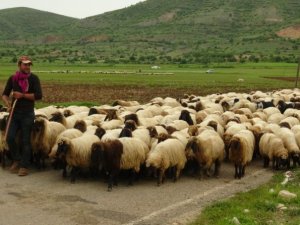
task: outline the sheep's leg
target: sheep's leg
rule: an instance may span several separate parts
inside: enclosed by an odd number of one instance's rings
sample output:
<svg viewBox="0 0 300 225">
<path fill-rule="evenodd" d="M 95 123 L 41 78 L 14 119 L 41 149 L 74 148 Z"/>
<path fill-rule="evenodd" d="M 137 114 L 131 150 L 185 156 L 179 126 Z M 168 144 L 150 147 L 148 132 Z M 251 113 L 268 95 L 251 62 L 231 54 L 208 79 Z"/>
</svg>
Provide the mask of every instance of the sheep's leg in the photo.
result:
<svg viewBox="0 0 300 225">
<path fill-rule="evenodd" d="M 157 182 L 157 186 L 160 186 L 161 183 L 163 183 L 164 174 L 165 170 L 161 168 L 159 171 L 159 174 Z"/>
<path fill-rule="evenodd" d="M 235 164 L 235 176 L 234 174 L 235 179 L 237 179 L 239 175 L 238 170 L 238 166 L 239 165 Z"/>
<path fill-rule="evenodd" d="M 71 174 L 71 183 L 75 183 L 77 176 L 79 172 L 79 168 L 77 167 L 72 167 Z"/>
<path fill-rule="evenodd" d="M 136 172 L 133 168 L 131 171 L 130 169 L 130 172 L 128 186 L 132 186 L 133 184 L 133 182 L 136 176 Z"/>
<path fill-rule="evenodd" d="M 298 161 L 296 157 L 294 156 L 292 157 L 293 161 L 293 168 L 296 168 L 297 164 L 297 160 Z"/>
<path fill-rule="evenodd" d="M 242 166 L 244 165 L 241 165 L 240 170 L 241 174 L 240 178 L 244 177 L 245 173 L 245 169 L 246 165 Z"/>
<path fill-rule="evenodd" d="M 109 192 L 112 191 L 113 184 L 114 180 L 114 175 L 112 171 L 109 175 L 108 182 L 108 187 L 107 191 Z"/>
<path fill-rule="evenodd" d="M 174 180 L 172 181 L 176 182 L 178 179 L 180 175 L 180 170 L 177 166 L 176 168 L 176 173 L 174 177 Z"/>
<path fill-rule="evenodd" d="M 216 160 L 215 162 L 215 166 L 214 175 L 215 177 L 219 177 L 219 172 L 221 164 L 219 160 Z"/>
<path fill-rule="evenodd" d="M 287 161 L 287 169 L 290 169 L 290 156 L 289 154 Z"/>
<path fill-rule="evenodd" d="M 269 165 L 269 159 L 266 155 L 264 158 L 264 168 L 267 168 Z"/>
</svg>

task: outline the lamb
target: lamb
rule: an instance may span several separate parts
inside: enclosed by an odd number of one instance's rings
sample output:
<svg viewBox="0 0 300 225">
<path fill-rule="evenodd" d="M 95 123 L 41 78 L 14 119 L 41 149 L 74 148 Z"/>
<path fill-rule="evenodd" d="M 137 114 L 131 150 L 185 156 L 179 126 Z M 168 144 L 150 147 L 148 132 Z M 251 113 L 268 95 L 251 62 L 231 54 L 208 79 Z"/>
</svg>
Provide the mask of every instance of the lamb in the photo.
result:
<svg viewBox="0 0 300 225">
<path fill-rule="evenodd" d="M 186 155 L 188 159 L 196 159 L 200 167 L 204 169 L 204 173 L 208 176 L 210 176 L 211 165 L 215 164 L 214 176 L 218 176 L 221 163 L 223 161 L 225 153 L 224 145 L 223 141 L 216 131 L 211 130 L 207 129 L 202 131 L 199 135 L 195 137 L 191 137 L 186 147 Z"/>
<path fill-rule="evenodd" d="M 149 148 L 150 150 L 153 140 L 153 138 L 156 138 L 157 136 L 158 135 L 156 130 L 155 127 L 151 126 L 150 127 L 144 128 L 141 127 L 137 129 L 132 132 L 133 137 L 137 138 L 143 141 Z"/>
<path fill-rule="evenodd" d="M 268 167 L 269 166 L 269 162 L 271 159 L 272 163 L 272 168 L 278 170 L 281 166 L 283 167 L 288 166 L 289 162 L 288 164 L 289 156 L 288 151 L 284 146 L 282 139 L 271 133 L 267 133 L 263 134 L 260 140 L 259 145 L 260 154 L 264 159 L 264 167 Z"/>
<path fill-rule="evenodd" d="M 176 174 L 174 178 L 175 182 L 179 177 L 181 171 L 184 167 L 186 163 L 186 158 L 185 153 L 184 151 L 185 147 L 179 140 L 175 139 L 168 139 L 164 141 L 157 144 L 154 149 L 149 152 L 146 162 L 146 166 L 147 168 L 151 167 L 159 171 L 159 177 L 158 175 L 157 185 L 159 186 L 164 180 L 165 171 L 169 168 L 174 167 L 176 167 Z"/>
<path fill-rule="evenodd" d="M 251 162 L 253 155 L 254 150 L 255 140 L 254 136 L 252 132 L 248 130 L 241 130 L 232 137 L 230 141 L 229 150 L 229 159 L 234 163 L 235 167 L 235 176 L 233 177 L 240 179 L 244 176 L 245 172 L 245 168 L 247 164 Z"/>
<path fill-rule="evenodd" d="M 80 168 L 90 168 L 91 162 L 91 150 L 92 144 L 99 141 L 100 140 L 98 136 L 95 135 L 85 134 L 76 138 L 70 139 L 65 137 L 60 139 L 60 141 L 58 145 L 56 156 L 58 158 L 67 165 L 72 167 L 71 174 L 71 181 L 73 184 L 76 180 L 76 178 Z M 66 168 L 64 168 L 63 171 L 63 176 L 65 176 L 66 172 Z"/>
<path fill-rule="evenodd" d="M 31 143 L 32 147 L 33 155 L 36 161 L 38 168 L 41 168 L 40 161 L 41 159 L 42 161 L 42 166 L 44 169 L 45 165 L 45 158 L 47 158 L 50 152 L 56 141 L 57 136 L 66 129 L 62 124 L 55 122 L 51 122 L 43 118 L 37 118 L 34 122 L 31 135 Z"/>
</svg>

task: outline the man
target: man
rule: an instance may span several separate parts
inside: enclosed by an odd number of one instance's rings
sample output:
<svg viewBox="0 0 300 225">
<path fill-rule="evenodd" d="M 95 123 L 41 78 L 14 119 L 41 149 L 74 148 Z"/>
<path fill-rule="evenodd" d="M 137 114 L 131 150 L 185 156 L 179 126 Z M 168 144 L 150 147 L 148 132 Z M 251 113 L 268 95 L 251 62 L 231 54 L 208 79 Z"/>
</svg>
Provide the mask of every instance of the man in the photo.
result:
<svg viewBox="0 0 300 225">
<path fill-rule="evenodd" d="M 12 156 L 13 162 L 9 170 L 13 173 L 18 173 L 19 176 L 27 176 L 31 157 L 31 146 L 30 141 L 31 131 L 34 121 L 34 104 L 35 100 L 39 100 L 42 98 L 42 94 L 39 77 L 31 72 L 32 60 L 27 56 L 21 56 L 18 61 L 18 71 L 13 75 L 9 77 L 2 95 L 2 99 L 7 107 L 11 117 L 10 124 L 7 124 L 7 136 L 6 140 L 8 145 L 9 150 Z M 12 101 L 10 104 L 9 96 L 12 91 Z M 21 136 L 17 142 L 17 134 Z"/>
</svg>

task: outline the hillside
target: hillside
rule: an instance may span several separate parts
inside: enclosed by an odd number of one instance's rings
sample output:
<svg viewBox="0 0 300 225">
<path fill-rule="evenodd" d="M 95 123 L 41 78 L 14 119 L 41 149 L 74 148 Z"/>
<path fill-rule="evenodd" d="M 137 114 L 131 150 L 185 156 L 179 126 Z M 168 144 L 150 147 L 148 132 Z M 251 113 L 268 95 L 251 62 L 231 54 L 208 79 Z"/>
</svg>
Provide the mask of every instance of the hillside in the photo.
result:
<svg viewBox="0 0 300 225">
<path fill-rule="evenodd" d="M 0 10 L 0 26 L 5 28 L 0 35 L 1 43 L 15 43 L 12 47 L 23 44 L 18 42 L 21 36 L 31 35 L 22 23 L 29 24 L 37 17 L 47 18 L 47 20 L 40 20 L 38 24 L 31 27 L 35 37 L 32 43 L 33 48 L 41 48 L 40 44 L 56 44 L 47 47 L 42 57 L 49 57 L 49 53 L 53 60 L 60 60 L 90 62 L 104 61 L 109 62 L 139 62 L 143 63 L 162 62 L 191 63 L 208 63 L 212 61 L 260 60 L 283 61 L 295 61 L 298 57 L 298 47 L 300 43 L 299 32 L 300 20 L 299 16 L 300 4 L 299 0 L 254 0 L 248 1 L 232 0 L 148 0 L 130 7 L 79 20 L 39 11 L 37 12 L 32 11 L 27 19 L 28 12 L 17 13 L 18 10 L 31 10 L 29 9 L 19 8 L 7 10 Z"/>
<path fill-rule="evenodd" d="M 38 42 L 39 43 L 44 43 L 56 41 L 62 41 L 64 34 L 63 30 L 65 29 L 79 19 L 63 16 L 56 14 L 37 10 L 28 8 L 21 7 L 19 8 L 15 8 L 0 10 L 0 28 L 1 26 L 0 39 L 2 41 L 6 41 L 9 43 L 14 43 L 22 45 L 28 43 L 30 44 Z"/>
</svg>

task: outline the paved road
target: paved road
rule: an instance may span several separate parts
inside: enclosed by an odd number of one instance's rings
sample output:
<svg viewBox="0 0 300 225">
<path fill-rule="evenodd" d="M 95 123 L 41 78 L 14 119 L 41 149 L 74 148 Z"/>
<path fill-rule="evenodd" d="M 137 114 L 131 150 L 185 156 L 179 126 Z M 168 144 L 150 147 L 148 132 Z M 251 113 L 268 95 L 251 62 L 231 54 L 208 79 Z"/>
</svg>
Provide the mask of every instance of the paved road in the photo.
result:
<svg viewBox="0 0 300 225">
<path fill-rule="evenodd" d="M 182 176 L 178 182 L 174 183 L 168 180 L 158 188 L 154 180 L 142 180 L 129 187 L 122 180 L 112 192 L 106 192 L 107 186 L 103 181 L 84 178 L 79 178 L 75 185 L 61 178 L 61 172 L 52 170 L 40 171 L 33 171 L 28 177 L 20 177 L 5 170 L 0 170 L 0 224 L 11 225 L 21 224 L 26 225 L 66 225 L 84 224 L 89 225 L 148 224 L 185 224 L 195 218 L 200 212 L 202 208 L 213 201 L 225 198 L 237 192 L 248 190 L 268 181 L 272 175 L 272 171 L 263 169 L 261 162 L 253 162 L 246 170 L 246 177 L 241 180 L 233 180 L 234 167 L 230 164 L 223 163 L 219 179 L 211 178 L 200 180 L 187 176 Z"/>
</svg>

